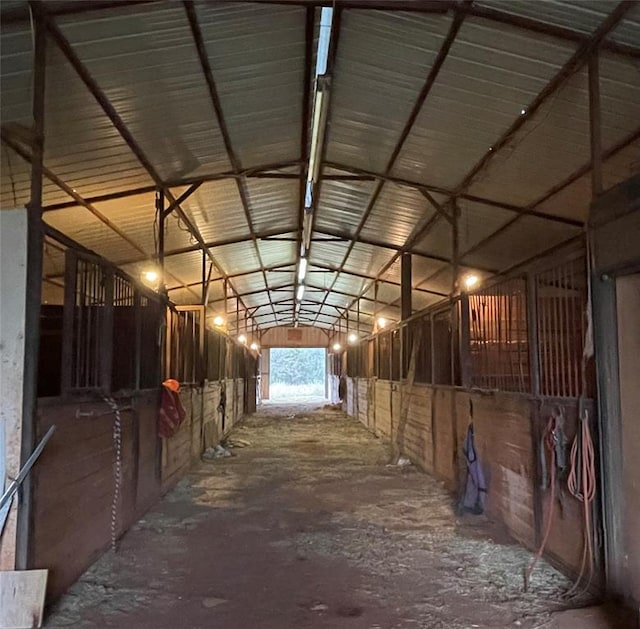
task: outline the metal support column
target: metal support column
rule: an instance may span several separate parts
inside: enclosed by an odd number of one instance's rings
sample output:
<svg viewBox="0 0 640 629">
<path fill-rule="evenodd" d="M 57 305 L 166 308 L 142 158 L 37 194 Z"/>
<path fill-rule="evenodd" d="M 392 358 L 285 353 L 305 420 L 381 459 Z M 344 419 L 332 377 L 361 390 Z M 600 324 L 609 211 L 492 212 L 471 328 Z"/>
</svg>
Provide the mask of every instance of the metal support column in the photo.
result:
<svg viewBox="0 0 640 629">
<path fill-rule="evenodd" d="M 412 311 L 412 255 L 409 253 L 403 253 L 401 257 L 401 317 L 403 321 L 411 317 Z"/>
<path fill-rule="evenodd" d="M 32 96 L 33 136 L 30 200 L 27 206 L 27 275 L 25 313 L 25 331 L 22 418 L 21 465 L 25 463 L 35 448 L 39 349 L 40 337 L 40 313 L 42 296 L 43 254 L 44 234 L 42 218 L 42 186 L 45 130 L 46 30 L 39 14 L 35 18 L 34 49 L 33 92 Z M 31 532 L 32 528 L 32 476 L 28 476 L 23 483 L 18 504 L 18 510 L 15 564 L 18 571 L 31 568 L 32 550 Z"/>
</svg>

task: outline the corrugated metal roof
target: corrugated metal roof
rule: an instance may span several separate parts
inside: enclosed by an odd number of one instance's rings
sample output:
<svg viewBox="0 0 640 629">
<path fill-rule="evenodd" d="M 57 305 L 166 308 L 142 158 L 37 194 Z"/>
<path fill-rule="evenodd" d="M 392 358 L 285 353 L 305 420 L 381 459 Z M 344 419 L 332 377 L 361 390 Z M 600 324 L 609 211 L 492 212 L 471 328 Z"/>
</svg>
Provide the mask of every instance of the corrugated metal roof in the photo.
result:
<svg viewBox="0 0 640 629">
<path fill-rule="evenodd" d="M 320 230 L 324 229 L 337 230 L 353 235 L 357 226 L 363 215 L 372 192 L 376 184 L 370 181 L 346 181 L 324 180 L 321 187 L 316 219 L 316 228 Z"/>
<path fill-rule="evenodd" d="M 584 221 L 587 220 L 592 196 L 591 187 L 591 173 L 589 172 L 572 184 L 548 199 L 536 208 L 541 211 L 560 216 L 574 216 Z M 603 188 L 607 189 L 640 172 L 640 139 L 605 162 L 603 166 Z"/>
<path fill-rule="evenodd" d="M 529 0 L 481 0 L 475 3 L 481 7 L 485 6 L 515 15 L 534 19 L 539 22 L 568 28 L 572 30 L 588 34 L 594 31 L 613 9 L 617 3 L 615 0 L 537 0 L 533 3 Z"/>
<path fill-rule="evenodd" d="M 600 53 L 600 73 L 602 144 L 604 150 L 614 145 L 640 127 L 640 64 L 638 60 L 608 53 Z M 636 42 L 640 47 L 640 31 Z"/>
<path fill-rule="evenodd" d="M 264 239 L 258 241 L 258 245 L 264 266 L 270 266 L 290 263 L 295 264 L 297 258 L 298 250 L 295 242 L 277 241 Z M 286 233 L 281 236 L 295 238 L 295 233 Z"/>
<path fill-rule="evenodd" d="M 442 269 L 447 265 L 444 263 L 414 255 L 412 258 L 412 283 L 414 287 L 420 285 L 426 279 Z"/>
<path fill-rule="evenodd" d="M 339 50 L 332 87 L 329 138 L 327 154 L 329 160 L 378 171 L 384 170 L 450 24 L 451 17 L 385 12 L 347 11 L 342 13 Z"/>
<path fill-rule="evenodd" d="M 362 273 L 375 274 L 384 265 L 388 263 L 395 254 L 394 250 L 361 243 L 356 243 L 344 265 L 345 270 Z"/>
<path fill-rule="evenodd" d="M 32 64 L 33 48 L 31 30 L 22 26 L 8 29 L 2 24 L 2 45 L 0 59 L 0 71 L 2 79 L 2 95 L 0 111 L 3 124 L 9 122 L 17 122 L 27 126 L 31 125 Z"/>
<path fill-rule="evenodd" d="M 584 68 L 568 80 L 563 86 L 516 135 L 510 143 L 494 156 L 487 171 L 480 174 L 470 189 L 470 193 L 523 205 L 532 204 L 556 184 L 590 161 L 587 73 Z M 602 143 L 605 150 L 637 129 L 640 118 L 640 83 L 637 69 L 631 60 L 604 53 L 601 57 L 601 76 Z M 583 214 L 583 206 L 572 204 L 573 212 L 568 215 L 576 218 Z"/>
<path fill-rule="evenodd" d="M 165 2 L 150 6 L 135 6 L 58 19 L 63 32 L 162 177 L 170 179 L 225 170 L 230 168 L 194 44 L 184 8 L 181 3 Z"/>
<path fill-rule="evenodd" d="M 128 189 L 151 184 L 151 180 L 97 103 L 58 50 L 51 47 L 47 74 L 45 163 L 53 172 L 85 198 L 119 190 Z M 47 195 L 44 203 L 56 202 L 60 197 L 52 198 Z M 62 198 L 68 199 L 63 193 Z"/>
<path fill-rule="evenodd" d="M 420 221 L 433 216 L 435 210 L 431 204 L 420 191 L 413 188 L 386 183 L 362 231 L 362 236 L 382 240 L 398 246 L 402 246 Z"/>
<path fill-rule="evenodd" d="M 165 260 L 165 272 L 173 275 L 178 278 L 181 282 L 189 284 L 196 283 L 201 283 L 202 279 L 202 253 L 198 251 L 168 257 Z M 201 287 L 198 287 L 198 291 L 201 295 Z"/>
<path fill-rule="evenodd" d="M 450 223 L 443 218 L 439 218 L 433 225 L 431 229 L 415 244 L 414 249 L 428 255 L 432 255 L 451 259 L 453 250 L 452 244 L 452 229 Z"/>
<path fill-rule="evenodd" d="M 75 240 L 82 245 L 111 260 L 118 261 L 140 258 L 142 254 L 94 216 L 83 208 L 80 215 L 78 208 L 69 208 L 48 212 L 44 216 L 45 222 Z"/>
<path fill-rule="evenodd" d="M 531 216 L 524 216 L 476 251 L 463 258 L 464 264 L 472 267 L 476 265 L 482 268 L 492 268 L 503 269 L 521 263 L 534 256 L 579 234 L 581 229 L 559 223 L 555 223 Z"/>
<path fill-rule="evenodd" d="M 302 102 L 305 44 L 305 10 L 300 8 L 276 6 L 267 7 L 249 3 L 221 4 L 198 2 L 196 8 L 233 147 L 244 167 L 300 157 L 300 141 L 302 126 Z"/>
<path fill-rule="evenodd" d="M 212 253 L 224 268 L 225 273 L 230 274 L 255 270 L 260 268 L 260 264 L 256 254 L 255 248 L 251 242 L 243 243 L 225 245 L 212 249 Z"/>
<path fill-rule="evenodd" d="M 317 241 L 312 243 L 309 259 L 312 266 L 315 263 L 337 267 L 341 265 L 348 248 L 348 243 L 344 242 L 327 242 Z"/>
<path fill-rule="evenodd" d="M 523 107 L 528 105 L 574 51 L 575 46 L 485 20 L 468 17 L 463 24 L 432 89 L 401 152 L 394 171 L 395 175 L 451 189 L 461 182 L 466 174 L 513 122 Z"/>
<path fill-rule="evenodd" d="M 337 279 L 333 287 L 333 290 L 357 295 L 363 289 L 367 281 L 364 279 L 352 276 L 348 276 L 344 274 L 340 274 Z"/>
<path fill-rule="evenodd" d="M 616 29 L 610 34 L 610 39 L 616 42 L 633 46 L 637 46 L 640 41 L 640 6 L 637 6 L 629 11 Z"/>
<path fill-rule="evenodd" d="M 284 231 L 297 228 L 297 216 L 299 201 L 299 182 L 294 180 L 266 179 L 248 179 L 246 183 L 253 226 L 256 232 L 280 228 Z"/>
<path fill-rule="evenodd" d="M 212 242 L 249 235 L 247 222 L 238 189 L 234 180 L 227 179 L 223 180 L 205 183 L 199 188 L 183 203 L 182 207 L 192 219 L 206 242 Z"/>
<path fill-rule="evenodd" d="M 462 253 L 466 252 L 487 236 L 499 229 L 518 214 L 514 212 L 464 199 L 458 199 L 457 203 L 460 213 L 458 219 L 458 227 L 459 249 Z"/>
</svg>

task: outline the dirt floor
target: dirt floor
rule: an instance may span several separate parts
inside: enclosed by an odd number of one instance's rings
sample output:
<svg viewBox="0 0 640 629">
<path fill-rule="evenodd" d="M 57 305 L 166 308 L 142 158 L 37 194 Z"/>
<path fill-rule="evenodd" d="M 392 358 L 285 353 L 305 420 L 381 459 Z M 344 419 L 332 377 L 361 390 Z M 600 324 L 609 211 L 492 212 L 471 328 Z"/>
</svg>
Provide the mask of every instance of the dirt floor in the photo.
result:
<svg viewBox="0 0 640 629">
<path fill-rule="evenodd" d="M 544 561 L 537 567 L 528 593 L 522 592 L 523 573 L 532 556 L 480 516 L 456 517 L 451 498 L 438 482 L 413 467 L 390 466 L 388 447 L 340 411 L 314 406 L 264 406 L 233 433 L 232 439 L 241 440 L 231 456 L 204 461 L 121 540 L 117 555 L 109 552 L 87 572 L 51 612 L 46 627 L 282 629 L 315 628 L 391 629 L 410 628 L 446 629 L 514 627 L 537 628 L 564 627 L 559 611 L 567 607 L 560 597 L 570 583 Z"/>
</svg>

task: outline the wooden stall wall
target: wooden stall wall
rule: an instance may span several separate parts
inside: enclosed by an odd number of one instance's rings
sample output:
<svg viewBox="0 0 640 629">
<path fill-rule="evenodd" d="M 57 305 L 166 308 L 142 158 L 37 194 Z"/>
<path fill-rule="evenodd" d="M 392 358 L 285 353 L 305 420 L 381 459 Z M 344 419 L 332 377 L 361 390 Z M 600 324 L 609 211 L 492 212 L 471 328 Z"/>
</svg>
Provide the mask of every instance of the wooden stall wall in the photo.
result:
<svg viewBox="0 0 640 629">
<path fill-rule="evenodd" d="M 111 544 L 111 514 L 114 489 L 114 415 L 104 401 L 64 400 L 55 398 L 40 400 L 38 418 L 38 438 L 42 437 L 51 425 L 56 424 L 56 430 L 33 471 L 34 489 L 33 568 L 49 568 L 48 600 L 57 599 Z M 224 383 L 227 389 L 227 419 L 223 430 L 220 410 L 220 382 L 207 382 L 203 387 L 183 386 L 179 395 L 187 414 L 176 435 L 168 439 L 157 437 L 159 391 L 145 391 L 130 397 L 118 397 L 117 401 L 122 410 L 122 485 L 117 510 L 117 535 L 121 536 L 165 493 L 185 475 L 206 448 L 216 445 L 244 416 L 244 381 L 230 379 Z"/>
<path fill-rule="evenodd" d="M 540 488 L 540 474 L 534 448 L 539 448 L 539 439 L 552 412 L 562 411 L 567 442 L 567 464 L 570 445 L 576 433 L 578 418 L 577 402 L 573 400 L 552 400 L 541 403 L 526 395 L 503 392 L 469 392 L 460 388 L 419 384 L 409 385 L 374 379 L 359 378 L 351 385 L 358 390 L 359 420 L 372 432 L 390 444 L 396 437 L 400 424 L 399 408 L 406 409 L 407 417 L 402 425 L 401 452 L 421 468 L 442 481 L 458 500 L 466 481 L 466 466 L 463 445 L 469 424 L 473 420 L 476 448 L 487 482 L 486 514 L 504 524 L 511 535 L 530 549 L 537 549 L 549 508 L 550 491 Z M 570 574 L 578 573 L 580 567 L 583 525 L 582 504 L 566 491 L 566 476 L 559 480 L 565 488 L 554 508 L 553 522 L 545 553 L 550 560 Z M 593 411 L 593 401 L 588 401 L 589 408 Z"/>
</svg>

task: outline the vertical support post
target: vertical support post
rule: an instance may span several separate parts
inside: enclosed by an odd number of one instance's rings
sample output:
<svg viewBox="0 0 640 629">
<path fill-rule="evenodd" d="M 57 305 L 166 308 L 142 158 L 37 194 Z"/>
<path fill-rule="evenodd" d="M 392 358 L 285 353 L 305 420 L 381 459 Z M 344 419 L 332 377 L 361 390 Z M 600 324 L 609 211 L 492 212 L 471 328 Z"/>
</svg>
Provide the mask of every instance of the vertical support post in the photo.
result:
<svg viewBox="0 0 640 629">
<path fill-rule="evenodd" d="M 157 258 L 158 264 L 161 274 L 161 281 L 164 285 L 164 267 L 166 219 L 165 204 L 165 195 L 163 189 L 158 189 L 156 197 L 156 208 L 158 215 L 158 232 L 157 241 L 158 245 Z"/>
<path fill-rule="evenodd" d="M 224 322 L 227 327 L 227 332 L 229 327 L 227 318 L 228 316 L 228 280 L 224 278 L 223 282 L 224 300 Z"/>
<path fill-rule="evenodd" d="M 361 323 L 360 308 L 360 298 L 358 298 L 356 303 L 357 309 L 357 331 L 356 331 L 359 341 L 360 335 L 360 327 Z"/>
<path fill-rule="evenodd" d="M 142 297 L 139 290 L 135 288 L 134 293 L 135 330 L 135 371 L 134 375 L 135 379 L 135 390 L 138 391 L 141 387 L 141 364 L 142 342 Z"/>
<path fill-rule="evenodd" d="M 458 305 L 455 299 L 459 293 L 459 226 L 458 222 L 459 216 L 459 210 L 456 199 L 452 199 L 452 206 L 452 281 L 450 298 L 451 306 L 451 353 L 450 364 L 451 374 L 450 381 L 452 385 L 456 385 L 456 358 L 460 341 L 459 336 L 459 316 Z"/>
<path fill-rule="evenodd" d="M 411 317 L 412 311 L 412 255 L 404 252 L 401 256 L 401 319 L 404 321 Z M 408 372 L 410 351 L 409 346 L 410 341 L 409 326 L 407 325 L 401 328 L 400 342 L 401 346 L 400 350 L 401 370 L 400 378 L 404 379 Z"/>
<path fill-rule="evenodd" d="M 535 277 L 530 271 L 526 277 L 526 287 L 527 323 L 529 354 L 530 390 L 534 397 L 539 397 L 541 393 L 540 362 L 539 357 L 539 340 L 537 310 L 537 291 Z"/>
<path fill-rule="evenodd" d="M 103 318 L 100 333 L 102 337 L 100 359 L 100 384 L 101 388 L 105 393 L 110 394 L 112 387 L 113 338 L 114 308 L 114 274 L 112 268 L 105 268 L 103 278 L 105 285 L 105 300 Z"/>
<path fill-rule="evenodd" d="M 375 331 L 377 330 L 378 308 L 378 294 L 379 284 L 377 279 L 374 284 L 374 313 L 373 330 Z"/>
<path fill-rule="evenodd" d="M 588 67 L 589 103 L 590 125 L 590 136 L 592 188 L 592 198 L 595 199 L 602 193 L 603 186 L 602 163 L 601 111 L 600 100 L 599 57 L 597 49 L 589 58 Z"/>
<path fill-rule="evenodd" d="M 74 372 L 74 336 L 76 309 L 77 258 L 77 252 L 70 248 L 65 251 L 65 268 L 64 291 L 63 320 L 62 352 L 61 371 L 61 393 L 64 398 L 75 383 Z"/>
<path fill-rule="evenodd" d="M 202 305 L 206 307 L 207 289 L 207 270 L 206 272 L 207 255 L 205 249 L 202 249 L 202 267 L 201 271 L 202 285 L 201 295 L 202 299 Z"/>
<path fill-rule="evenodd" d="M 27 206 L 27 280 L 25 302 L 25 334 L 22 414 L 21 465 L 25 463 L 35 447 L 37 428 L 36 423 L 39 345 L 40 341 L 40 314 L 41 304 L 44 232 L 42 218 L 42 184 L 44 152 L 45 122 L 46 48 L 47 44 L 46 29 L 40 14 L 36 11 L 34 42 L 34 62 L 32 108 L 34 139 L 32 153 L 30 200 Z M 18 571 L 31 568 L 32 550 L 32 495 L 31 474 L 23 483 L 18 505 L 15 564 Z"/>
<path fill-rule="evenodd" d="M 409 253 L 403 253 L 401 256 L 401 317 L 403 321 L 411 317 L 412 311 L 412 255 Z"/>
<path fill-rule="evenodd" d="M 472 378 L 471 367 L 470 342 L 470 322 L 469 295 L 465 293 L 460 296 L 459 306 L 460 310 L 460 340 L 459 353 L 461 369 L 461 382 L 463 387 L 467 389 L 471 389 L 471 382 Z"/>
</svg>

